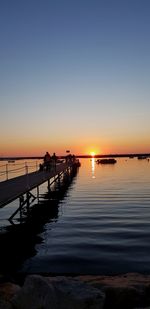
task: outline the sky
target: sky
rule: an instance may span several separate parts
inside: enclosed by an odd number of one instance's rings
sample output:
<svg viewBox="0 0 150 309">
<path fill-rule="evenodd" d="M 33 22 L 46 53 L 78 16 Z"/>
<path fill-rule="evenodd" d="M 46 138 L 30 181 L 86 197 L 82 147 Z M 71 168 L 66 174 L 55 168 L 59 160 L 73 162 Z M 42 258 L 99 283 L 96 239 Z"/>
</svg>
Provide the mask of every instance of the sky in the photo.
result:
<svg viewBox="0 0 150 309">
<path fill-rule="evenodd" d="M 7 156 L 41 156 L 47 151 L 61 155 L 65 155 L 67 149 L 74 154 L 88 154 L 93 152 L 97 154 L 124 153 L 150 153 L 150 17 L 150 0 L 144 0 L 12 0 L 0 0 L 0 142 L 0 157 Z"/>
</svg>

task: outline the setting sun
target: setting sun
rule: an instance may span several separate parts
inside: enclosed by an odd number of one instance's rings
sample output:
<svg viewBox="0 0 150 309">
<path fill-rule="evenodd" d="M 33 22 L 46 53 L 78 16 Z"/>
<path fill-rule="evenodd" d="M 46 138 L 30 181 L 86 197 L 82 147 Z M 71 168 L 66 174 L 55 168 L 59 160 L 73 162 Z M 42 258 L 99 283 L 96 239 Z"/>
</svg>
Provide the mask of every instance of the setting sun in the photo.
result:
<svg viewBox="0 0 150 309">
<path fill-rule="evenodd" d="M 93 158 L 95 156 L 95 152 L 90 152 L 90 154 Z"/>
</svg>

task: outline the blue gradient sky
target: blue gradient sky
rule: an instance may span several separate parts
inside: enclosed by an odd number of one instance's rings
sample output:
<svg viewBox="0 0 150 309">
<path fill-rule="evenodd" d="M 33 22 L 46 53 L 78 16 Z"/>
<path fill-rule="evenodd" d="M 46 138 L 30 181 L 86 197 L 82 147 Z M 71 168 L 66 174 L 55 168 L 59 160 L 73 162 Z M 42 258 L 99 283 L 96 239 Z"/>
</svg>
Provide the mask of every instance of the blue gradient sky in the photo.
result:
<svg viewBox="0 0 150 309">
<path fill-rule="evenodd" d="M 0 118 L 0 135 L 1 143 L 0 156 L 13 155 L 42 155 L 46 150 L 60 154 L 64 154 L 66 149 L 70 149 L 75 154 L 84 154 L 94 151 L 98 153 L 105 153 L 150 152 L 150 44 L 150 0 L 36 0 L 0 0 L 0 105 L 1 109 Z"/>
</svg>

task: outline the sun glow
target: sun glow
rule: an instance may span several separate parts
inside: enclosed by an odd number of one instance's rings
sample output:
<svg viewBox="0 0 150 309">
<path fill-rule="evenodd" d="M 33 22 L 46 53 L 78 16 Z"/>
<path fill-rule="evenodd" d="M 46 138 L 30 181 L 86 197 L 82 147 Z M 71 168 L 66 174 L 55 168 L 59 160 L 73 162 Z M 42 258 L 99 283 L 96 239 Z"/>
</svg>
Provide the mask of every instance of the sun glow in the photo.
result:
<svg viewBox="0 0 150 309">
<path fill-rule="evenodd" d="M 90 152 L 90 154 L 93 158 L 95 156 L 95 152 L 91 151 L 93 152 Z"/>
</svg>

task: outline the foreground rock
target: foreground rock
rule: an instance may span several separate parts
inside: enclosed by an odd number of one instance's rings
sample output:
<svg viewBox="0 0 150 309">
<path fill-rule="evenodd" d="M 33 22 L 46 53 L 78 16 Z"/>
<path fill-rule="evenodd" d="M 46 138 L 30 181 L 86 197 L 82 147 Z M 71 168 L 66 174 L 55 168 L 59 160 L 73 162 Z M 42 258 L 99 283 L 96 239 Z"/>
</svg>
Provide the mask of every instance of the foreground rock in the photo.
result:
<svg viewBox="0 0 150 309">
<path fill-rule="evenodd" d="M 105 308 L 125 309 L 136 308 L 143 308 L 150 305 L 150 275 L 144 275 L 133 273 L 128 273 L 128 274 L 116 276 L 80 276 L 79 279 L 95 287 L 100 289 L 104 292 L 106 297 L 105 302 Z"/>
<path fill-rule="evenodd" d="M 59 276 L 53 277 L 34 275 L 27 276 L 22 287 L 11 283 L 4 283 L 0 285 L 0 309 L 79 309 L 150 309 L 150 276 L 146 276 L 138 274 L 127 274 L 120 276 L 79 276 L 74 278 L 70 277 L 65 277 Z"/>
<path fill-rule="evenodd" d="M 21 289 L 18 285 L 11 283 L 7 282 L 9 283 L 4 283 L 0 285 L 0 309 L 12 309 L 11 300 Z"/>
<path fill-rule="evenodd" d="M 36 275 L 27 277 L 25 281 L 24 285 L 20 291 L 15 295 L 11 301 L 13 305 L 13 308 L 20 309 L 39 308 L 48 309 L 52 308 L 53 309 L 78 309 L 76 308 L 85 309 L 87 308 L 92 309 L 102 309 L 104 304 L 104 300 L 105 296 L 101 291 L 93 287 L 91 287 L 84 283 L 77 280 L 72 279 L 68 279 L 64 277 L 52 278 L 43 277 Z"/>
</svg>

